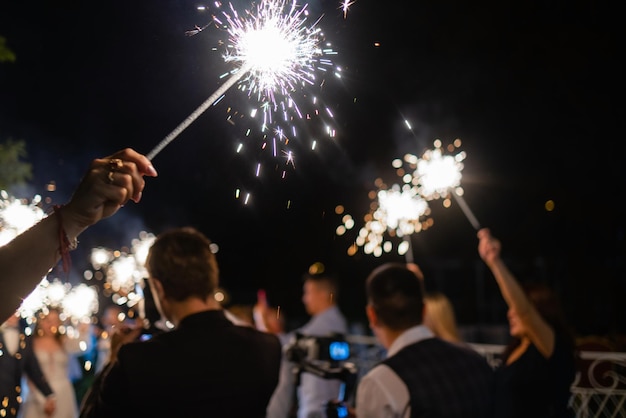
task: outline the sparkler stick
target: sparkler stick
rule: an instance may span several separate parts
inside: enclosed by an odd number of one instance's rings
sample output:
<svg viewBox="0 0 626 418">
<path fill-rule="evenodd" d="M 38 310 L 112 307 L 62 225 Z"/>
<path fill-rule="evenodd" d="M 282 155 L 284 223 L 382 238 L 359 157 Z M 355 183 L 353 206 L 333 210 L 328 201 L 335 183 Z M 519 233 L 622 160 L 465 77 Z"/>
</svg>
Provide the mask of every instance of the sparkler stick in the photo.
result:
<svg viewBox="0 0 626 418">
<path fill-rule="evenodd" d="M 469 221 L 472 225 L 477 231 L 480 229 L 480 225 L 477 219 L 472 212 L 462 196 L 454 192 L 451 193 L 459 205 Z"/>
<path fill-rule="evenodd" d="M 147 158 L 151 160 L 164 148 L 171 142 L 213 104 L 234 84 L 250 69 L 248 68 L 243 68 L 232 75 L 227 80 L 192 113 L 156 146 L 147 154 Z"/>
</svg>

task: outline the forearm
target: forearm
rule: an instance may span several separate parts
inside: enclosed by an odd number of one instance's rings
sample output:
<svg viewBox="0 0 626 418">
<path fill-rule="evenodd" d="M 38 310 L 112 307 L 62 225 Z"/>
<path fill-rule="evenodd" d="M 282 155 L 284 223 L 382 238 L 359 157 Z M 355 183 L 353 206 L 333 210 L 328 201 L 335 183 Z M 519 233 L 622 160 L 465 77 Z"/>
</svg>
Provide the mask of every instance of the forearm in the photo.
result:
<svg viewBox="0 0 626 418">
<path fill-rule="evenodd" d="M 23 299 L 30 294 L 48 272 L 56 265 L 60 258 L 59 226 L 57 213 L 52 213 L 4 246 L 0 247 L 0 316 L 3 320 L 15 312 L 19 307 Z M 70 239 L 74 238 L 80 233 L 79 229 L 74 228 Z"/>
<path fill-rule="evenodd" d="M 524 291 L 517 280 L 503 261 L 499 258 L 492 262 L 489 266 L 493 274 L 500 289 L 501 293 L 509 308 L 514 308 L 517 312 L 521 316 L 528 312 L 530 305 Z"/>
</svg>

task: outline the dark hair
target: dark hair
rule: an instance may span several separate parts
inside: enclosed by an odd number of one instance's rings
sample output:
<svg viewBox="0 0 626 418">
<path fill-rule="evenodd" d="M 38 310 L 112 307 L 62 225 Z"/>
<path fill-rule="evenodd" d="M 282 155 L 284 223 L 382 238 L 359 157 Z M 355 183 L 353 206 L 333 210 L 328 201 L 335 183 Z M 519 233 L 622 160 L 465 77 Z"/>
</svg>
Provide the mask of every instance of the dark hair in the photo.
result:
<svg viewBox="0 0 626 418">
<path fill-rule="evenodd" d="M 177 301 L 181 301 L 191 296 L 206 299 L 214 293 L 219 283 L 219 271 L 217 262 L 212 250 L 212 242 L 204 235 L 193 227 L 182 227 L 170 230 L 159 235 L 150 248 L 146 262 L 146 267 L 151 278 L 158 280 L 163 286 L 164 292 L 167 296 Z"/>
<path fill-rule="evenodd" d="M 374 309 L 379 320 L 386 326 L 393 330 L 404 330 L 422 323 L 424 304 L 423 298 L 424 294 L 422 284 L 413 271 L 409 270 L 404 263 L 389 262 L 382 265 L 372 271 L 366 280 L 366 295 L 369 303 Z"/>
</svg>

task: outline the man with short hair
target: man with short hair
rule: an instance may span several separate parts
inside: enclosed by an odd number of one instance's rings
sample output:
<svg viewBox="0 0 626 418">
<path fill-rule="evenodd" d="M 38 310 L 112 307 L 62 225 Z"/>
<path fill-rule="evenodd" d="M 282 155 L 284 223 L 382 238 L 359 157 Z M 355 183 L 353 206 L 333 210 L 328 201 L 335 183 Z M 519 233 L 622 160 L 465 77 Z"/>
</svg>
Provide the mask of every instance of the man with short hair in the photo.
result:
<svg viewBox="0 0 626 418">
<path fill-rule="evenodd" d="M 258 418 L 265 417 L 267 404 L 277 384 L 281 357 L 281 344 L 275 335 L 232 323 L 226 316 L 214 294 L 218 287 L 219 272 L 211 241 L 194 228 L 174 228 L 159 235 L 150 248 L 146 263 L 150 288 L 159 312 L 175 326 L 173 330 L 157 334 L 147 341 L 135 341 L 141 330 L 131 330 L 122 340 L 135 339 L 120 346 L 116 340 L 121 334 L 115 334 L 112 342 L 111 363 L 104 371 L 95 393 L 81 409 L 81 417 L 177 417 Z"/>
<path fill-rule="evenodd" d="M 284 357 L 283 362 L 283 371 L 289 370 L 285 373 L 281 373 L 281 380 L 270 401 L 267 418 L 286 418 L 291 416 L 290 411 L 294 408 L 293 401 L 294 386 L 296 386 L 297 418 L 326 418 L 326 404 L 339 398 L 343 382 L 337 379 L 326 379 L 309 372 L 303 370 L 298 374 L 299 383 L 291 371 L 294 366 Z M 336 278 L 329 274 L 308 274 L 304 276 L 302 301 L 307 313 L 312 316 L 307 323 L 290 335 L 293 339 L 296 333 L 309 337 L 326 337 L 336 333 L 344 335 L 348 333 L 347 321 L 337 305 L 338 301 L 339 286 Z"/>
<path fill-rule="evenodd" d="M 386 263 L 373 270 L 366 280 L 366 291 L 367 301 L 366 312 L 370 326 L 379 341 L 387 351 L 387 358 L 371 369 L 360 381 L 357 387 L 355 411 L 357 418 L 403 417 L 483 418 L 491 416 L 493 409 L 494 373 L 485 358 L 470 348 L 448 342 L 436 337 L 423 323 L 424 305 L 422 283 L 413 271 L 403 263 Z"/>
</svg>

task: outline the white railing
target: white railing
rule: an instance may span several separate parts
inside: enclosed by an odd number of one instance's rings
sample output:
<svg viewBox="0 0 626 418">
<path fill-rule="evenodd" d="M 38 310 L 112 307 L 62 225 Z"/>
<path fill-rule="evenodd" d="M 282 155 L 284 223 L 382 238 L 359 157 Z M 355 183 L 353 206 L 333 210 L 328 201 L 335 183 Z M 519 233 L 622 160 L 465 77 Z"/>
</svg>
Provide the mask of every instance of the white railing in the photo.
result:
<svg viewBox="0 0 626 418">
<path fill-rule="evenodd" d="M 577 417 L 584 418 L 602 418 L 606 417 L 617 418 L 626 418 L 626 353 L 620 352 L 583 351 L 579 352 L 579 370 L 572 386 L 572 396 L 571 401 L 577 413 Z"/>
<path fill-rule="evenodd" d="M 626 352 L 592 351 L 578 351 L 578 369 L 575 380 L 571 388 L 572 396 L 570 402 L 576 412 L 576 418 L 626 418 Z M 385 351 L 377 342 L 375 338 L 370 336 L 351 335 L 346 338 L 351 344 L 353 354 L 351 360 L 356 364 L 358 371 L 358 378 L 364 374 L 379 361 L 383 359 Z M 493 344 L 481 344 L 469 343 L 472 347 L 487 358 L 488 362 L 494 367 L 499 365 L 498 355 L 505 346 Z"/>
</svg>

